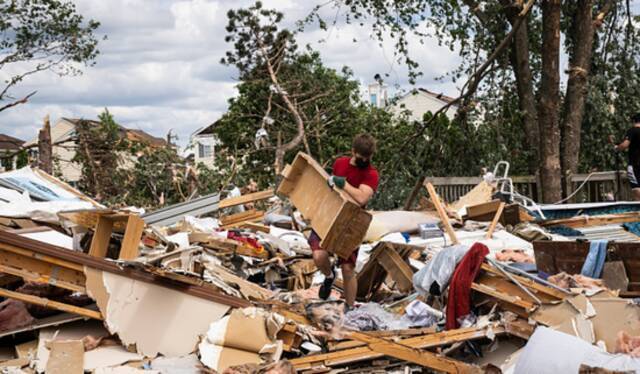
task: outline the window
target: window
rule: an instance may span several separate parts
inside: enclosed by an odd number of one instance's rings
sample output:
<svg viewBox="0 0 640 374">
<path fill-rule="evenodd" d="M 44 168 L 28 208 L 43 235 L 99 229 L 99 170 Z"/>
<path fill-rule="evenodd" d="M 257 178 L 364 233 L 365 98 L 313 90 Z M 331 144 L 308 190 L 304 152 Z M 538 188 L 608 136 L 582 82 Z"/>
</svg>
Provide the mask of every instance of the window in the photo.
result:
<svg viewBox="0 0 640 374">
<path fill-rule="evenodd" d="M 198 146 L 198 152 L 199 158 L 211 158 L 212 156 L 212 146 L 210 145 L 203 144 L 199 143 Z"/>
<path fill-rule="evenodd" d="M 375 106 L 377 106 L 377 94 L 370 94 L 370 103 Z"/>
</svg>

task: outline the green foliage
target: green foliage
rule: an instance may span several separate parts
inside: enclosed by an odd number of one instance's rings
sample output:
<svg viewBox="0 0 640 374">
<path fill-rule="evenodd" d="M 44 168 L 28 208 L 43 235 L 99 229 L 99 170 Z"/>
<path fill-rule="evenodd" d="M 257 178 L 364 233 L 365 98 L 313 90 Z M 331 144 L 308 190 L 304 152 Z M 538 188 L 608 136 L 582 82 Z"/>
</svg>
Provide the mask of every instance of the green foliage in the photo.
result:
<svg viewBox="0 0 640 374">
<path fill-rule="evenodd" d="M 122 175 L 121 177 L 119 167 L 124 161 L 123 152 L 128 149 L 129 144 L 121 129 L 114 120 L 112 115 L 106 110 L 99 115 L 99 122 L 80 120 L 75 127 L 75 136 L 77 140 L 77 148 L 72 161 L 81 165 L 81 178 L 78 183 L 81 190 L 100 199 L 107 199 L 117 195 L 121 187 Z"/>
<path fill-rule="evenodd" d="M 78 63 L 92 64 L 98 54 L 97 45 L 98 41 L 93 34 L 100 24 L 92 19 L 87 21 L 77 13 L 75 5 L 69 1 L 53 0 L 9 0 L 0 2 L 0 70 L 11 71 L 0 90 L 0 101 L 6 100 L 10 89 L 25 77 L 41 71 L 50 70 L 60 75 L 79 74 Z"/>
</svg>

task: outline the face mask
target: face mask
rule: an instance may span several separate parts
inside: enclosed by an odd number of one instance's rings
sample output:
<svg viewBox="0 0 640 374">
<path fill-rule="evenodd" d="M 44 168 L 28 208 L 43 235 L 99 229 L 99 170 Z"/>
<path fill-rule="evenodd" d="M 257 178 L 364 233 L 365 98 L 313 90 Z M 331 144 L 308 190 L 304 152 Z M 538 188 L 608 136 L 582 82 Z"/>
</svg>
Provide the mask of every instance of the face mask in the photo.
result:
<svg viewBox="0 0 640 374">
<path fill-rule="evenodd" d="M 363 169 L 367 168 L 370 164 L 370 161 L 365 159 L 363 159 L 356 157 L 355 160 L 356 167 Z"/>
</svg>

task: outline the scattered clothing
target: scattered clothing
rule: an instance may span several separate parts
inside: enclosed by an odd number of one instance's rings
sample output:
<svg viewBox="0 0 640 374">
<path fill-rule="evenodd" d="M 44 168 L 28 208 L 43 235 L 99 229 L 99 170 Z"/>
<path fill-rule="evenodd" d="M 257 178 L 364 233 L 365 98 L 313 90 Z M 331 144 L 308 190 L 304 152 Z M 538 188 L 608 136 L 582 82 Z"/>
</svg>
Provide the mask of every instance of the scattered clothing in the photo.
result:
<svg viewBox="0 0 640 374">
<path fill-rule="evenodd" d="M 604 284 L 602 280 L 598 279 L 595 279 L 578 274 L 573 276 L 566 273 L 567 272 L 562 272 L 555 275 L 547 277 L 547 281 L 559 287 L 564 289 L 577 288 L 583 288 L 595 290 L 604 288 Z"/>
<path fill-rule="evenodd" d="M 387 311 L 378 303 L 371 302 L 364 304 L 357 308 L 352 309 L 345 314 L 344 319 L 344 327 L 348 329 L 360 331 L 371 331 L 398 330 L 407 329 L 415 326 L 409 319 Z"/>
<path fill-rule="evenodd" d="M 547 240 L 551 240 L 553 238 L 544 229 L 537 225 L 530 223 L 526 222 L 522 222 L 512 227 L 509 231 L 510 233 L 530 242 L 537 241 Z"/>
<path fill-rule="evenodd" d="M 512 249 L 504 249 L 495 254 L 496 260 L 503 262 L 507 262 L 526 263 L 534 264 L 535 260 L 530 254 L 526 254 L 524 250 Z"/>
<path fill-rule="evenodd" d="M 603 268 L 607 253 L 608 240 L 595 240 L 590 242 L 590 249 L 581 271 L 582 275 L 592 278 L 600 278 L 602 273 Z"/>
<path fill-rule="evenodd" d="M 418 300 L 415 300 L 406 306 L 405 311 L 405 317 L 412 323 L 412 327 L 428 327 L 434 325 L 443 317 L 443 313 L 422 302 Z"/>
<path fill-rule="evenodd" d="M 469 314 L 471 310 L 470 299 L 470 291 L 471 284 L 479 273 L 482 264 L 485 258 L 489 253 L 489 249 L 483 243 L 475 243 L 464 256 L 456 268 L 450 282 L 446 315 L 446 330 L 454 329 L 458 327 L 458 318 Z"/>
<path fill-rule="evenodd" d="M 467 245 L 457 245 L 444 248 L 434 255 L 428 263 L 421 270 L 414 274 L 413 279 L 414 288 L 419 292 L 425 296 L 429 294 L 437 296 L 441 295 L 446 288 L 458 262 L 462 259 L 469 249 Z"/>
</svg>

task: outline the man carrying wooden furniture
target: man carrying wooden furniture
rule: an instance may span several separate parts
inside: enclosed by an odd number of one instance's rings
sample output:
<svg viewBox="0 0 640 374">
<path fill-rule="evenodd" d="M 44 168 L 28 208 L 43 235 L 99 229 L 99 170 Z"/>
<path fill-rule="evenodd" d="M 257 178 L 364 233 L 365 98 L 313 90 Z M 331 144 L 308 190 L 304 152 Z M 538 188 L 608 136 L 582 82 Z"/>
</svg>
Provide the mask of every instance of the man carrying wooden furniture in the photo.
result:
<svg viewBox="0 0 640 374">
<path fill-rule="evenodd" d="M 345 191 L 363 208 L 373 196 L 378 186 L 379 178 L 378 171 L 371 164 L 371 160 L 376 148 L 375 138 L 368 134 L 359 134 L 353 139 L 351 155 L 337 158 L 333 165 L 333 174 L 328 179 L 328 184 L 333 188 L 339 188 Z M 319 297 L 326 300 L 329 296 L 335 279 L 335 274 L 330 259 L 330 254 L 320 247 L 320 238 L 313 230 L 308 240 L 313 253 L 314 263 L 325 276 L 325 279 L 319 290 Z M 341 267 L 344 286 L 344 296 L 348 308 L 353 307 L 357 291 L 357 281 L 355 275 L 355 266 L 358 252 L 357 248 L 348 259 L 339 259 L 338 263 Z"/>
</svg>

